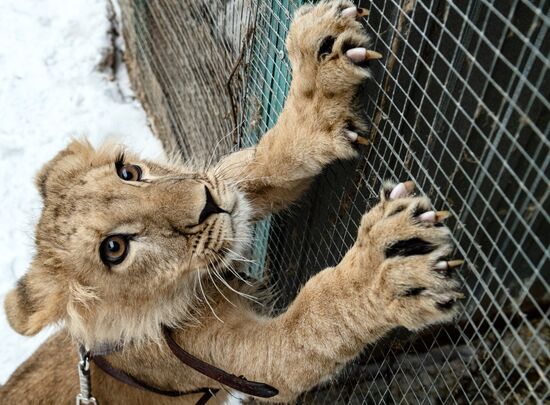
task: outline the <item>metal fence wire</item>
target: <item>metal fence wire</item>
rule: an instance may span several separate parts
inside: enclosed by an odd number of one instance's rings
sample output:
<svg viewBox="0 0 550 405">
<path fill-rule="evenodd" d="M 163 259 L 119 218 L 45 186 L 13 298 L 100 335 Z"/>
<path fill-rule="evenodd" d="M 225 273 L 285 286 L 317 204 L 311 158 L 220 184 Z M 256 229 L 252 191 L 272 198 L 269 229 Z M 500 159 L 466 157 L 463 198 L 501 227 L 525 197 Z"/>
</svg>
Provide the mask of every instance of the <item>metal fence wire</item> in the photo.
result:
<svg viewBox="0 0 550 405">
<path fill-rule="evenodd" d="M 362 91 L 372 144 L 358 161 L 337 163 L 325 171 L 298 206 L 257 226 L 256 271 L 266 268 L 271 281 L 283 292 L 279 307 L 287 305 L 311 275 L 338 262 L 354 240 L 361 215 L 374 203 L 382 179 L 413 180 L 421 191 L 431 197 L 435 206 L 450 210 L 454 217 L 449 222 L 457 248 L 456 256 L 465 258 L 468 266 L 461 272 L 466 296 L 458 323 L 435 328 L 416 336 L 400 329 L 366 351 L 333 381 L 300 397 L 299 404 L 413 403 L 542 403 L 550 400 L 549 243 L 549 199 L 550 33 L 549 1 L 541 0 L 377 0 L 359 5 L 371 11 L 363 23 L 373 39 L 373 48 L 385 56 L 373 69 L 373 78 Z M 300 2 L 284 0 L 253 0 L 250 8 L 253 33 L 242 62 L 245 94 L 241 107 L 241 146 L 253 145 L 265 131 L 276 123 L 292 78 L 283 46 L 291 17 Z"/>
</svg>

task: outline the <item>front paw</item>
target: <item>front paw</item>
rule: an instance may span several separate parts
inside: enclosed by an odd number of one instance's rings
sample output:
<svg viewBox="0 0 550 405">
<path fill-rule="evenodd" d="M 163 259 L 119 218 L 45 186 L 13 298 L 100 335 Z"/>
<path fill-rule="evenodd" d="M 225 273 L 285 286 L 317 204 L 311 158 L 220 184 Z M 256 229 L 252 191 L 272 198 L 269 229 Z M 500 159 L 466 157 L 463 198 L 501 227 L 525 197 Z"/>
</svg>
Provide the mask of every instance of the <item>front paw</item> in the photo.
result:
<svg viewBox="0 0 550 405">
<path fill-rule="evenodd" d="M 361 136 L 368 131 L 368 127 L 360 110 L 355 102 L 355 96 L 360 84 L 369 77 L 369 62 L 382 56 L 378 53 L 369 49 L 370 41 L 359 20 L 369 13 L 364 9 L 358 8 L 348 1 L 325 1 L 315 5 L 307 5 L 298 10 L 292 23 L 287 38 L 287 47 L 293 71 L 293 79 L 288 104 L 293 106 L 291 110 L 300 113 L 302 126 L 312 129 L 320 145 L 325 145 L 322 154 L 328 155 L 326 160 L 346 159 L 356 156 L 356 151 L 350 144 L 368 144 L 367 139 Z M 305 125 L 304 120 L 308 121 L 310 125 Z"/>
<path fill-rule="evenodd" d="M 381 58 L 381 54 L 369 49 L 370 41 L 359 20 L 369 12 L 365 9 L 358 8 L 348 1 L 324 1 L 314 6 L 308 5 L 301 7 L 296 13 L 287 37 L 287 47 L 295 78 L 301 82 L 302 90 L 306 93 L 320 93 L 331 96 L 342 94 L 348 94 L 369 75 L 368 65 L 369 61 Z"/>
<path fill-rule="evenodd" d="M 376 301 L 383 309 L 387 320 L 393 324 L 403 326 L 411 330 L 417 330 L 429 325 L 451 320 L 457 311 L 457 301 L 464 296 L 459 290 L 460 284 L 454 276 L 454 271 L 463 261 L 449 259 L 452 249 L 450 230 L 441 223 L 448 216 L 448 212 L 432 210 L 428 198 L 410 196 L 414 186 L 410 181 L 399 185 L 384 187 L 381 193 L 381 202 L 363 217 L 355 249 L 357 253 L 357 271 L 366 272 L 372 301 Z"/>
</svg>

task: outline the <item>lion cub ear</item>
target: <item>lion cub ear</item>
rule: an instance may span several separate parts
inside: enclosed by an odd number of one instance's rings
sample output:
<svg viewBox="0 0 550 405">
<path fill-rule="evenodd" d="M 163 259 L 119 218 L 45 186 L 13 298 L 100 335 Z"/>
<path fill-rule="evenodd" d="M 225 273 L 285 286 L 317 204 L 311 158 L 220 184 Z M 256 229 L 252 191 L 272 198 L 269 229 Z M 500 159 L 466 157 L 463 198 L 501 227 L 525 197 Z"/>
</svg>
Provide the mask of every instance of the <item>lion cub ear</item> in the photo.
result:
<svg viewBox="0 0 550 405">
<path fill-rule="evenodd" d="M 83 139 L 81 140 L 72 140 L 66 148 L 61 151 L 52 159 L 43 166 L 36 176 L 35 183 L 42 198 L 45 199 L 47 194 L 47 190 L 51 183 L 56 183 L 55 178 L 50 183 L 49 180 L 54 172 L 59 176 L 63 176 L 70 172 L 74 165 L 74 157 L 81 157 L 90 156 L 94 151 L 92 145 L 87 140 Z"/>
<path fill-rule="evenodd" d="M 4 305 L 8 321 L 11 327 L 17 332 L 23 335 L 30 336 L 36 334 L 46 326 L 60 320 L 62 316 L 59 311 L 62 307 L 61 302 L 61 297 L 55 291 L 47 292 L 43 285 L 40 293 L 33 284 L 32 278 L 33 276 L 32 271 L 28 274 L 22 277 L 18 282 L 16 288 L 10 291 L 5 298 Z"/>
</svg>

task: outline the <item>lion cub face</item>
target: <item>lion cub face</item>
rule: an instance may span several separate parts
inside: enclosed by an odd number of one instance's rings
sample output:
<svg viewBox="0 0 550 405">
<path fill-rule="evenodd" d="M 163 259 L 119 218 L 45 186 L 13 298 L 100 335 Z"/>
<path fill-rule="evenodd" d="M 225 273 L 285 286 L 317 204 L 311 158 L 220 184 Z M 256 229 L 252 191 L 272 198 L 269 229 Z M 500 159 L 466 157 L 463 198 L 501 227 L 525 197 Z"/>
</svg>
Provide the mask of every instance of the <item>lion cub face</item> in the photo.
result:
<svg viewBox="0 0 550 405">
<path fill-rule="evenodd" d="M 74 336 L 90 345 L 107 341 L 136 340 L 157 335 L 161 323 L 170 323 L 183 317 L 195 292 L 194 286 L 202 272 L 226 265 L 242 252 L 248 233 L 248 208 L 240 193 L 231 185 L 221 182 L 211 173 L 199 173 L 176 166 L 164 165 L 140 160 L 137 156 L 106 146 L 96 151 L 87 143 L 75 141 L 44 167 L 37 177 L 37 184 L 45 204 L 36 231 L 36 254 L 30 269 L 6 299 L 6 311 L 11 325 L 21 334 L 34 334 L 51 322 L 64 321 Z"/>
</svg>

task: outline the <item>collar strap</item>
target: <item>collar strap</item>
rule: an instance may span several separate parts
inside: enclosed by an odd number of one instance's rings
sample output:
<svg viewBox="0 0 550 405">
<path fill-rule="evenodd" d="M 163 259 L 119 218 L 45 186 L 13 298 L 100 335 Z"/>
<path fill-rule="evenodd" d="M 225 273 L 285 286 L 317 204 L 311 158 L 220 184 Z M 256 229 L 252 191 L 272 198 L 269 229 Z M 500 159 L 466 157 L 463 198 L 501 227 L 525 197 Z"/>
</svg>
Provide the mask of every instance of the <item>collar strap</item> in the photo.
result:
<svg viewBox="0 0 550 405">
<path fill-rule="evenodd" d="M 172 336 L 172 330 L 163 325 L 163 335 L 168 346 L 174 355 L 183 363 L 202 374 L 224 385 L 246 394 L 263 398 L 269 398 L 278 394 L 278 390 L 267 384 L 248 380 L 242 376 L 238 377 L 201 360 L 187 352 L 176 343 Z M 130 386 L 165 396 L 174 397 L 202 393 L 204 394 L 195 405 L 203 405 L 213 396 L 219 391 L 218 389 L 202 388 L 196 390 L 188 391 L 164 390 L 150 385 L 117 368 L 113 367 L 105 358 L 102 353 L 90 353 L 85 351 L 81 345 L 80 350 L 81 353 L 86 353 L 90 360 L 93 360 L 97 367 L 113 378 Z M 107 351 L 111 353 L 117 350 Z"/>
<path fill-rule="evenodd" d="M 165 340 L 171 351 L 180 361 L 202 374 L 220 383 L 243 393 L 254 396 L 264 398 L 271 398 L 279 393 L 277 389 L 267 384 L 248 380 L 242 376 L 238 377 L 210 364 L 203 361 L 187 352 L 176 343 L 171 334 L 172 330 L 163 325 L 163 332 Z"/>
<path fill-rule="evenodd" d="M 163 390 L 148 384 L 112 366 L 103 356 L 94 355 L 90 358 L 93 360 L 97 367 L 113 378 L 130 386 L 165 396 L 174 397 L 202 393 L 204 394 L 197 404 L 204 404 L 219 390 L 215 389 L 203 388 L 195 390 L 189 391 Z"/>
</svg>

